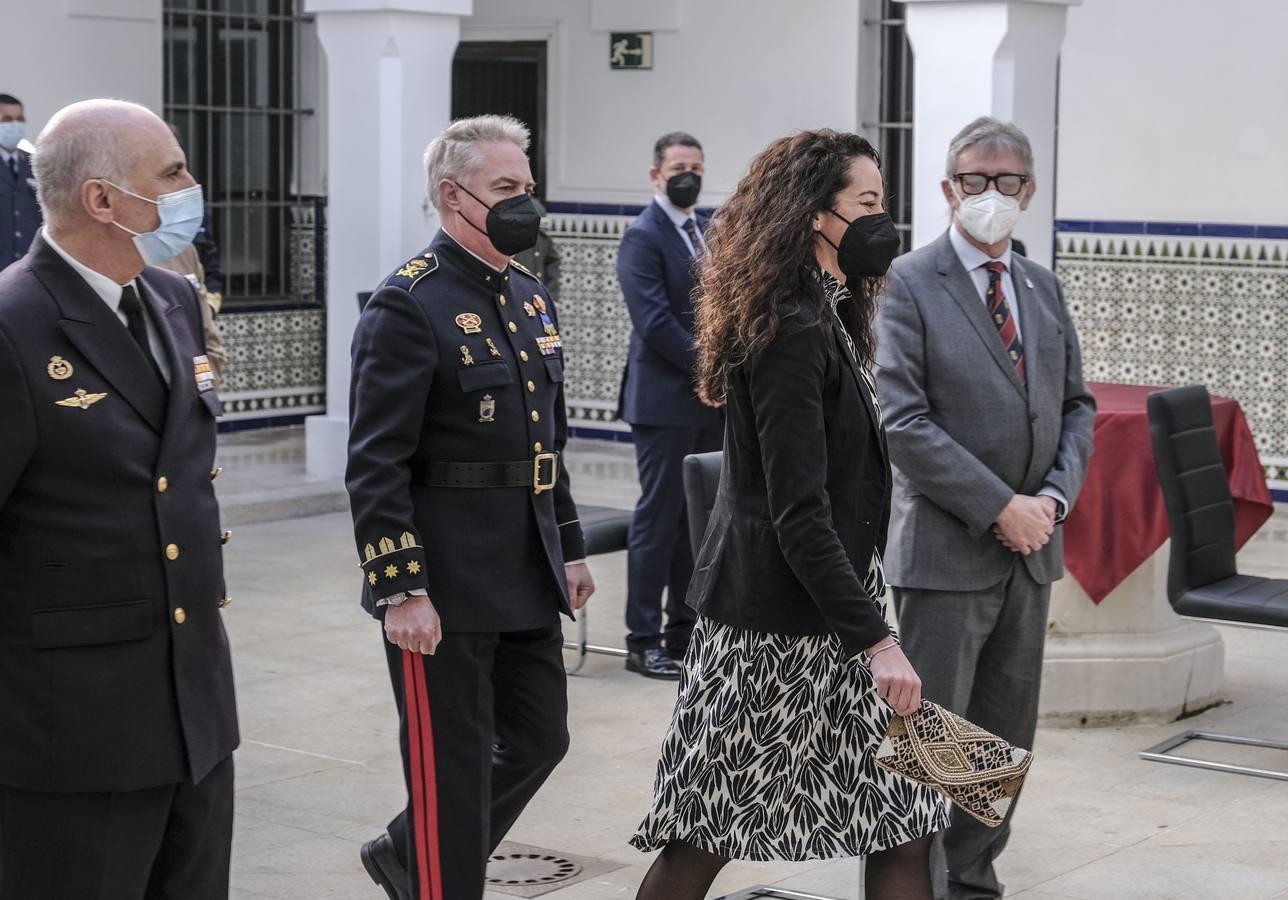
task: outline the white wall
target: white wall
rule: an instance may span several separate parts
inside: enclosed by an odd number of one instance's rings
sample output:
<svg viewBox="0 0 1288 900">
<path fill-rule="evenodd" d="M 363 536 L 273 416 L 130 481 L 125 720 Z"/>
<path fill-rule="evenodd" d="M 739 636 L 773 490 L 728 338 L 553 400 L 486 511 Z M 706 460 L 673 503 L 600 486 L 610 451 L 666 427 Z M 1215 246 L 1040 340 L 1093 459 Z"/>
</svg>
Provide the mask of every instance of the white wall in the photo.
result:
<svg viewBox="0 0 1288 900">
<path fill-rule="evenodd" d="M 462 22 L 462 39 L 548 40 L 548 199 L 558 201 L 643 204 L 653 195 L 647 176 L 654 140 L 669 130 L 689 130 L 705 145 L 707 168 L 701 204 L 715 205 L 731 192 L 750 159 L 774 139 L 801 128 L 823 126 L 854 131 L 859 125 L 858 69 L 859 3 L 854 0 L 808 0 L 808 15 L 799 4 L 774 0 L 672 0 L 668 2 L 581 0 L 475 0 L 475 14 Z M 610 71 L 608 30 L 591 30 L 594 13 L 613 30 L 654 30 L 654 68 L 650 71 Z"/>
<path fill-rule="evenodd" d="M 32 140 L 54 112 L 70 103 L 89 98 L 104 97 L 128 100 L 145 105 L 161 114 L 163 84 L 161 0 L 0 0 L 4 39 L 0 57 L 0 92 L 11 93 L 23 100 Z"/>
<path fill-rule="evenodd" d="M 1288 3 L 1277 0 L 1088 0 L 1070 10 L 1062 57 L 1059 117 L 1057 216 L 1068 219 L 1119 219 L 1281 225 L 1288 219 L 1288 55 L 1283 39 L 1288 32 Z"/>
</svg>

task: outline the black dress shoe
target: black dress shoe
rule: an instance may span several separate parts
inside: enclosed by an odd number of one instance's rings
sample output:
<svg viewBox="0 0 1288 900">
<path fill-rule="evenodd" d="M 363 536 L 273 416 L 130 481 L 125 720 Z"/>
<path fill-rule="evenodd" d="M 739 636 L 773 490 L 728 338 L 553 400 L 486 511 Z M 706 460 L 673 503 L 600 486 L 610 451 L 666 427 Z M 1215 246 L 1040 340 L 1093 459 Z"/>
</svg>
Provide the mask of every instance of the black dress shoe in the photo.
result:
<svg viewBox="0 0 1288 900">
<path fill-rule="evenodd" d="M 678 663 L 682 663 L 687 652 L 688 648 L 688 643 L 678 646 L 664 645 L 663 650 L 666 656 Z"/>
<path fill-rule="evenodd" d="M 681 673 L 681 667 L 659 648 L 651 648 L 634 652 L 629 650 L 625 665 L 626 670 L 640 674 L 645 677 L 664 680 L 679 680 Z"/>
<path fill-rule="evenodd" d="M 364 867 L 374 882 L 383 889 L 391 900 L 411 900 L 411 883 L 409 873 L 398 859 L 392 839 L 388 833 L 383 834 L 363 845 L 360 852 L 361 859 Z"/>
</svg>

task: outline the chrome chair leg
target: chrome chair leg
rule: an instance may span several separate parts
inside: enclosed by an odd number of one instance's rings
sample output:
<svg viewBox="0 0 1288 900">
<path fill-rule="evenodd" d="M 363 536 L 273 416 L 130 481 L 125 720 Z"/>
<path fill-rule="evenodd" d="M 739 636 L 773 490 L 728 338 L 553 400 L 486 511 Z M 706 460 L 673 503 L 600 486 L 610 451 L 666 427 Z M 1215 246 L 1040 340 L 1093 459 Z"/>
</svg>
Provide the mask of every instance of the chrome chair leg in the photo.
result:
<svg viewBox="0 0 1288 900">
<path fill-rule="evenodd" d="M 1258 777 L 1288 781 L 1288 771 L 1259 768 L 1171 754 L 1172 750 L 1191 741 L 1204 741 L 1288 751 L 1288 743 L 1202 731 L 1187 731 L 1172 737 L 1143 751 L 1138 755 L 1144 760 Z"/>
</svg>

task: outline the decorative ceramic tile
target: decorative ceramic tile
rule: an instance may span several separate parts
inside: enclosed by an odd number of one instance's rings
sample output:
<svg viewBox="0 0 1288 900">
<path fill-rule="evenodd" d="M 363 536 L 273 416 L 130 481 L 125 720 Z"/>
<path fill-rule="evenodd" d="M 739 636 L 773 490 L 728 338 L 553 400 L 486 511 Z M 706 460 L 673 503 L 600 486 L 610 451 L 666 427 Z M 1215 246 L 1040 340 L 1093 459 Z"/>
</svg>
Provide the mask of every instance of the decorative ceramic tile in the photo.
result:
<svg viewBox="0 0 1288 900">
<path fill-rule="evenodd" d="M 1080 332 L 1086 376 L 1091 380 L 1164 385 L 1204 383 L 1212 393 L 1235 397 L 1243 408 L 1271 482 L 1288 481 L 1288 367 L 1277 335 L 1288 321 L 1288 242 L 1212 238 L 1060 233 L 1057 238 L 1057 271 L 1065 288 L 1068 306 Z"/>
<path fill-rule="evenodd" d="M 231 420 L 296 415 L 325 411 L 325 315 L 321 308 L 251 312 L 227 312 L 217 319 L 229 357 L 220 393 L 225 407 L 225 419 Z"/>
</svg>

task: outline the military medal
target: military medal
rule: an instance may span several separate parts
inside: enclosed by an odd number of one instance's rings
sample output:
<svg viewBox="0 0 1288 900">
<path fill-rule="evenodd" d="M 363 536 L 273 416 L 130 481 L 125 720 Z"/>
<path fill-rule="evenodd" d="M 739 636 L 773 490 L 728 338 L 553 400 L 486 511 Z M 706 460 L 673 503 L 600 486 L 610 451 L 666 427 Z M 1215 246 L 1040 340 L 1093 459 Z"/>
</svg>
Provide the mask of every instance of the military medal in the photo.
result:
<svg viewBox="0 0 1288 900">
<path fill-rule="evenodd" d="M 466 345 L 461 345 L 459 349 L 462 356 L 462 362 L 463 366 L 470 366 L 474 365 L 475 361 Z"/>
<path fill-rule="evenodd" d="M 455 318 L 455 322 L 463 331 L 467 335 L 480 333 L 482 321 L 479 315 L 472 313 L 461 313 Z"/>
<path fill-rule="evenodd" d="M 193 356 L 194 376 L 198 393 L 204 393 L 214 389 L 214 374 L 207 355 Z"/>
<path fill-rule="evenodd" d="M 531 303 L 525 302 L 523 305 L 523 309 L 528 317 L 534 317 L 537 315 L 536 311 L 534 307 Z"/>
<path fill-rule="evenodd" d="M 546 311 L 546 304 L 542 297 L 538 294 L 534 294 L 532 301 L 533 305 L 539 313 L 544 314 Z"/>
<path fill-rule="evenodd" d="M 487 394 L 480 400 L 479 409 L 479 423 L 491 423 L 495 421 L 495 401 L 491 394 Z"/>
<path fill-rule="evenodd" d="M 492 338 L 486 338 L 486 344 L 489 350 L 491 356 L 497 358 L 501 357 L 501 353 L 495 345 Z"/>
<path fill-rule="evenodd" d="M 47 367 L 47 373 L 51 379 L 58 381 L 67 380 L 74 374 L 74 368 L 72 364 L 60 356 L 52 356 Z"/>
</svg>

